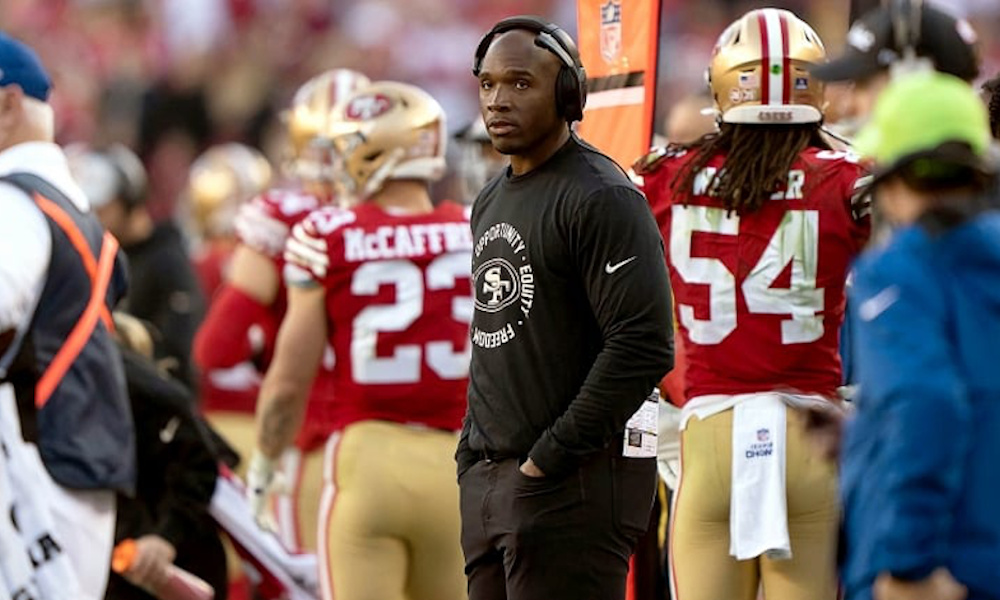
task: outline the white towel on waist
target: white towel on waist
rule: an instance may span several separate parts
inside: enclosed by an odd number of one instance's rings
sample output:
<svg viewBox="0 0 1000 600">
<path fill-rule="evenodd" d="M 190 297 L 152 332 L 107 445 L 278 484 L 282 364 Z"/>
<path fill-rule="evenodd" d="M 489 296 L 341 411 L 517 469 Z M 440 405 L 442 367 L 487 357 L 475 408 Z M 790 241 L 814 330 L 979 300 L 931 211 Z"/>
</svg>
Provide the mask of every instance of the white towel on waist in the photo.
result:
<svg viewBox="0 0 1000 600">
<path fill-rule="evenodd" d="M 732 438 L 732 483 L 730 517 L 730 554 L 738 560 L 751 559 L 764 554 L 773 559 L 791 559 L 791 552 L 787 518 L 786 485 L 786 406 L 780 395 L 773 393 L 753 394 L 734 406 Z"/>
</svg>

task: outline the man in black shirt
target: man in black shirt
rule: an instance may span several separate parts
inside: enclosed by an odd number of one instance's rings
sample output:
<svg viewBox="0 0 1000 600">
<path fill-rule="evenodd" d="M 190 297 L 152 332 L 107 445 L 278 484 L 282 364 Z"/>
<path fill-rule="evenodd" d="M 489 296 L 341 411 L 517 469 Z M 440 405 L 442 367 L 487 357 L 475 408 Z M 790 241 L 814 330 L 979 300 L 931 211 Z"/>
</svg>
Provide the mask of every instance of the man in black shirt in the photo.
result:
<svg viewBox="0 0 1000 600">
<path fill-rule="evenodd" d="M 468 411 L 457 454 L 463 524 L 462 537 L 471 600 L 513 600 L 554 599 L 619 600 L 624 598 L 628 559 L 637 538 L 646 528 L 655 490 L 655 450 L 650 451 L 649 426 L 632 421 L 625 441 L 626 423 L 673 363 L 670 295 L 661 238 L 643 197 L 612 160 L 574 136 L 568 124 L 582 118 L 586 79 L 574 43 L 559 27 L 531 18 L 517 17 L 499 22 L 478 47 L 474 72 L 479 77 L 481 110 L 495 149 L 510 157 L 511 166 L 482 190 L 473 208 L 475 307 L 471 332 L 473 344 Z"/>
<path fill-rule="evenodd" d="M 188 257 L 182 233 L 172 220 L 154 221 L 147 205 L 149 191 L 146 171 L 139 158 L 123 145 L 115 144 L 103 149 L 83 150 L 71 154 L 71 168 L 103 225 L 118 239 L 128 259 L 130 283 L 124 307 L 131 314 L 152 324 L 159 337 L 156 360 L 168 368 L 170 374 L 193 390 L 195 380 L 191 359 L 191 349 L 194 335 L 203 316 L 205 301 L 192 265 Z"/>
</svg>

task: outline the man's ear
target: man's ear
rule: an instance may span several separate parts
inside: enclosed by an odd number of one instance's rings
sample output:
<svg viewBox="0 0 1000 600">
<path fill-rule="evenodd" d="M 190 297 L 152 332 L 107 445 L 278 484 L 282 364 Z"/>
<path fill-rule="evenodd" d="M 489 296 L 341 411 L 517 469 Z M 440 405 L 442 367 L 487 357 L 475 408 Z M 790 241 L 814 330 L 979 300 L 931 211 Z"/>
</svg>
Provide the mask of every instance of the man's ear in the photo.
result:
<svg viewBox="0 0 1000 600">
<path fill-rule="evenodd" d="M 11 84 L 0 89 L 0 138 L 5 138 L 18 127 L 24 109 L 23 104 L 24 93 L 18 84 Z"/>
</svg>

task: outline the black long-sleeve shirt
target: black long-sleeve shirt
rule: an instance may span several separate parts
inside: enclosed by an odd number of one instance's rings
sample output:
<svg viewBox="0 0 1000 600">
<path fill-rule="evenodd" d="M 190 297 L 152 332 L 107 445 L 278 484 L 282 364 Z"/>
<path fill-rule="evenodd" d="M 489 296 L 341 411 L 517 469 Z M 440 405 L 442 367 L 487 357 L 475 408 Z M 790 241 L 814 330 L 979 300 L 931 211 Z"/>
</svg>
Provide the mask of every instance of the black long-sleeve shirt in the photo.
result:
<svg viewBox="0 0 1000 600">
<path fill-rule="evenodd" d="M 128 312 L 153 324 L 162 339 L 157 346 L 158 358 L 173 357 L 178 364 L 170 369 L 170 373 L 190 389 L 194 389 L 195 381 L 191 359 L 193 338 L 205 312 L 205 301 L 199 282 L 185 250 L 182 235 L 176 225 L 169 221 L 158 224 L 148 239 L 123 247 L 130 266 L 130 286 L 125 302 Z"/>
<path fill-rule="evenodd" d="M 645 199 L 612 160 L 574 137 L 544 164 L 521 176 L 500 175 L 485 187 L 474 206 L 471 222 L 475 243 L 473 258 L 475 307 L 471 330 L 473 344 L 468 410 L 456 458 L 460 473 L 477 460 L 479 451 L 521 458 L 528 456 L 549 476 L 573 469 L 583 458 L 609 445 L 660 379 L 673 365 L 671 301 L 661 238 Z"/>
</svg>

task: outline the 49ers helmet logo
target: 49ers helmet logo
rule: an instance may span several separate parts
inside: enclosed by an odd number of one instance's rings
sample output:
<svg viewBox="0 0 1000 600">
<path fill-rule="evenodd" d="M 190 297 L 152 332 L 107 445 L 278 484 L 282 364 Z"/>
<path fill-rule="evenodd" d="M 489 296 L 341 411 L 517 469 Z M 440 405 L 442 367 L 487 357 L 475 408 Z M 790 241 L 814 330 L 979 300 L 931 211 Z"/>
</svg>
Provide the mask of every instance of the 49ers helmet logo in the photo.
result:
<svg viewBox="0 0 1000 600">
<path fill-rule="evenodd" d="M 363 95 L 352 99 L 346 108 L 345 115 L 348 119 L 357 121 L 370 120 L 375 118 L 385 113 L 391 109 L 393 105 L 392 99 L 382 94 L 375 94 L 373 95 Z"/>
</svg>

